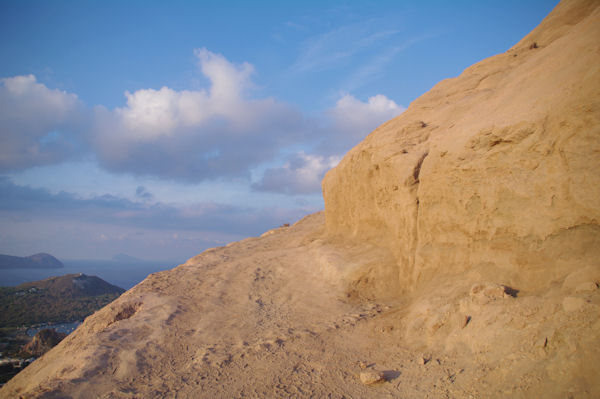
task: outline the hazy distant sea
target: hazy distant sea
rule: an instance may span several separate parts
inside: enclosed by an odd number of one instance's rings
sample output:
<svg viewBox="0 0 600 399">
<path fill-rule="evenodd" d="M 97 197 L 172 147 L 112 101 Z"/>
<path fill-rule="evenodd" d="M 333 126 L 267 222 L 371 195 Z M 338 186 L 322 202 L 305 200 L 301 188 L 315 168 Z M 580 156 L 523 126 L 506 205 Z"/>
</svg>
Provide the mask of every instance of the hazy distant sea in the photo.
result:
<svg viewBox="0 0 600 399">
<path fill-rule="evenodd" d="M 0 270 L 0 286 L 13 286 L 27 282 L 41 280 L 49 277 L 75 273 L 82 273 L 97 276 L 112 284 L 125 289 L 129 289 L 143 280 L 150 274 L 156 272 L 171 269 L 186 261 L 178 261 L 170 262 L 166 261 L 158 262 L 141 261 L 137 262 L 126 262 L 110 260 L 61 260 L 66 267 L 58 269 L 8 269 Z"/>
<path fill-rule="evenodd" d="M 27 329 L 26 334 L 32 337 L 41 330 L 46 329 L 53 329 L 57 331 L 62 333 L 69 334 L 73 332 L 82 322 L 78 321 L 76 322 L 72 322 L 58 323 L 42 325 L 37 327 L 34 327 Z"/>
</svg>

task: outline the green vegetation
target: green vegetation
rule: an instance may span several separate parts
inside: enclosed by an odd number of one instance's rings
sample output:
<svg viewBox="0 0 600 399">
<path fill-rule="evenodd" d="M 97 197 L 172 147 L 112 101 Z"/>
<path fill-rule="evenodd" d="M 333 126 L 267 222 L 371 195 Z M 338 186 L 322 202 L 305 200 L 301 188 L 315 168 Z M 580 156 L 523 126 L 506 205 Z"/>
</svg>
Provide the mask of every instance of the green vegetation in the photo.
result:
<svg viewBox="0 0 600 399">
<path fill-rule="evenodd" d="M 54 277 L 36 282 L 28 283 L 15 287 L 0 287 L 0 327 L 13 327 L 30 326 L 45 323 L 69 322 L 81 320 L 108 304 L 118 297 L 124 290 L 118 287 L 111 285 L 96 277 L 81 274 Z"/>
<path fill-rule="evenodd" d="M 97 277 L 83 274 L 71 274 L 28 283 L 13 287 L 0 287 L 0 355 L 9 361 L 0 364 L 0 384 L 4 384 L 30 363 L 32 357 L 37 357 L 58 343 L 64 335 L 50 330 L 41 330 L 33 340 L 26 334 L 27 328 L 36 325 L 50 323 L 72 322 L 82 320 L 114 300 L 124 292 L 122 288 L 112 285 Z"/>
<path fill-rule="evenodd" d="M 0 327 L 12 327 L 27 326 L 44 323 L 71 322 L 83 319 L 117 298 L 120 294 L 104 294 L 96 296 L 71 298 L 67 297 L 57 297 L 44 290 L 32 292 L 19 290 L 15 288 L 0 288 Z"/>
</svg>

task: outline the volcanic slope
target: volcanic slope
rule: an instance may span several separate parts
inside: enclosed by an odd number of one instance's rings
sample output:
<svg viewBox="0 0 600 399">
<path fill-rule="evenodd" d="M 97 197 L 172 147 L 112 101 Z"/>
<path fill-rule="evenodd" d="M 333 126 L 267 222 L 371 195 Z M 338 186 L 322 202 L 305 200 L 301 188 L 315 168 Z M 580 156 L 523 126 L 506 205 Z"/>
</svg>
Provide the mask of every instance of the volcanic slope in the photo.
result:
<svg viewBox="0 0 600 399">
<path fill-rule="evenodd" d="M 173 270 L 154 274 L 88 319 L 72 334 L 1 388 L 0 397 L 138 398 L 143 397 L 308 397 L 589 398 L 600 397 L 600 262 L 600 5 L 599 1 L 570 0 L 561 2 L 537 28 L 507 52 L 485 60 L 465 70 L 459 77 L 441 82 L 415 102 L 403 114 L 378 128 L 353 150 L 323 179 L 325 210 L 285 227 L 223 247 L 208 250 Z M 386 382 L 364 386 L 359 376 L 368 371 L 380 371 Z"/>
</svg>

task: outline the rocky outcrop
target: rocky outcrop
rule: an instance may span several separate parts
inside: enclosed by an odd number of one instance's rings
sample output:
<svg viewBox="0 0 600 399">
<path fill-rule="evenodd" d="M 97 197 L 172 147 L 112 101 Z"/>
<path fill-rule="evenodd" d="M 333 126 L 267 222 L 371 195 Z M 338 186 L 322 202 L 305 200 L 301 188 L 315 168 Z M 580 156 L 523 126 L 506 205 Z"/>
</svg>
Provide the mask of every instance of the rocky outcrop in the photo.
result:
<svg viewBox="0 0 600 399">
<path fill-rule="evenodd" d="M 22 351 L 27 357 L 33 356 L 37 357 L 41 356 L 47 352 L 55 346 L 65 338 L 67 334 L 58 332 L 53 329 L 43 329 L 37 332 L 33 338 L 30 342 L 23 346 Z"/>
<path fill-rule="evenodd" d="M 369 242 L 392 254 L 395 261 L 367 267 L 353 276 L 354 281 L 385 279 L 388 290 L 373 289 L 371 295 L 395 296 L 438 278 L 470 271 L 525 290 L 543 289 L 578 269 L 594 266 L 600 278 L 600 109 L 600 3 L 592 0 L 562 1 L 542 24 L 507 52 L 487 59 L 466 69 L 459 77 L 443 81 L 413 103 L 403 114 L 381 126 L 347 154 L 337 167 L 329 172 L 323 182 L 327 229 L 330 237 Z"/>
</svg>

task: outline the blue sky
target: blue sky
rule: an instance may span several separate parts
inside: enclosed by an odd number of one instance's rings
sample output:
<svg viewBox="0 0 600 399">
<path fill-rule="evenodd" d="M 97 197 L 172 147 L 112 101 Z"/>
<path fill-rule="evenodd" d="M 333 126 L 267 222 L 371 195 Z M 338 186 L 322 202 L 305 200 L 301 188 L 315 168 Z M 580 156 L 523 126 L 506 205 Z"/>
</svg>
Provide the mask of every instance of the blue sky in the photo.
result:
<svg viewBox="0 0 600 399">
<path fill-rule="evenodd" d="M 551 11 L 557 1 L 305 1 L 301 2 L 259 1 L 0 1 L 0 253 L 16 255 L 49 252 L 60 258 L 107 259 L 120 252 L 141 258 L 182 261 L 208 248 L 256 234 L 323 208 L 319 180 L 350 149 L 379 124 L 401 113 L 412 101 L 442 79 L 457 76 L 465 68 L 482 59 L 507 50 L 532 29 Z"/>
</svg>

